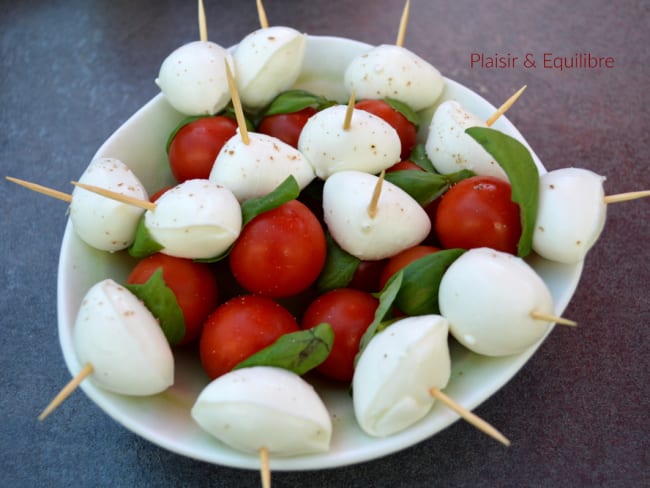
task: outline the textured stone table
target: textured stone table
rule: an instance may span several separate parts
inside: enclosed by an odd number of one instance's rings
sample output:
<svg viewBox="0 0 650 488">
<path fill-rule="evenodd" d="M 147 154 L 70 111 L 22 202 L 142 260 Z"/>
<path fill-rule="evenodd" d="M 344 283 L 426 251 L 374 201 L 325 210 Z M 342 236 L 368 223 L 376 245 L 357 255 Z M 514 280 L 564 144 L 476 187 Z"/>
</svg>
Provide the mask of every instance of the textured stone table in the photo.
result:
<svg viewBox="0 0 650 488">
<path fill-rule="evenodd" d="M 320 472 L 279 472 L 272 475 L 276 487 L 457 486 L 646 486 L 650 483 L 649 406 L 650 306 L 649 223 L 650 199 L 610 206 L 604 235 L 587 259 L 580 285 L 564 315 L 579 321 L 579 328 L 555 330 L 515 378 L 475 411 L 513 440 L 506 449 L 461 421 L 414 447 L 374 461 Z M 650 4 L 646 1 L 535 1 L 496 0 L 492 2 L 413 0 L 405 45 L 437 66 L 445 75 L 471 87 L 497 106 L 524 83 L 529 87 L 509 115 L 548 168 L 578 165 L 606 175 L 608 194 L 650 187 L 649 159 Z M 58 251 L 66 220 L 65 204 L 40 197 L 5 182 L 0 185 L 3 238 L 1 242 L 0 351 L 0 470 L 3 486 L 259 486 L 258 473 L 211 465 L 182 457 L 144 441 L 109 418 L 79 391 L 42 424 L 35 417 L 69 377 L 58 344 L 56 325 L 56 288 Z M 164 57 L 174 48 L 197 37 L 196 2 L 152 1 L 0 1 L 0 163 L 3 173 L 62 189 L 79 176 L 101 143 L 139 107 L 157 93 L 153 80 Z M 267 0 L 266 8 L 271 24 L 293 26 L 306 33 L 351 37 L 374 44 L 394 42 L 402 6 L 400 1 Z M 258 26 L 253 0 L 206 1 L 210 39 L 227 47 Z M 543 55 L 571 57 L 576 53 L 613 58 L 614 67 L 558 69 L 543 65 Z M 492 68 L 472 62 L 472 55 L 503 56 L 505 67 Z M 524 55 L 532 54 L 538 66 L 525 67 Z"/>
</svg>

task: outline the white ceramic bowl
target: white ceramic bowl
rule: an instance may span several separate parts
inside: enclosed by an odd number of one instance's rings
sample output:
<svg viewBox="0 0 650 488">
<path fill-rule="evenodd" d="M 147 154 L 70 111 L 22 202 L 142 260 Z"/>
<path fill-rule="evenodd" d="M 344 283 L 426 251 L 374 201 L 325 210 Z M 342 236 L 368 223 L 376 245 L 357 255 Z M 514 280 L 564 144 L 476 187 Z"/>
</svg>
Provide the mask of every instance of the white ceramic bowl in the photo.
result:
<svg viewBox="0 0 650 488">
<path fill-rule="evenodd" d="M 143 398 L 117 395 L 99 388 L 88 378 L 80 387 L 105 412 L 128 429 L 158 445 L 182 455 L 217 464 L 242 468 L 259 469 L 258 456 L 238 452 L 224 445 L 200 429 L 190 416 L 190 409 L 199 393 L 209 380 L 201 368 L 198 358 L 185 351 L 176 355 L 175 384 L 165 393 Z M 272 470 L 301 470 L 335 467 L 374 459 L 408 447 L 433 435 L 458 419 L 457 414 L 437 403 L 426 417 L 408 429 L 387 438 L 373 438 L 363 433 L 356 423 L 349 394 L 346 388 L 324 384 L 316 386 L 332 416 L 334 429 L 330 451 L 324 454 L 271 459 Z M 68 221 L 61 248 L 58 283 L 58 316 L 60 343 L 67 366 L 74 376 L 81 368 L 73 349 L 72 329 L 81 300 L 91 285 L 107 277 L 123 282 L 134 263 L 126 252 L 111 254 L 95 250 L 81 242 Z M 96 156 L 118 158 L 131 167 L 151 193 L 173 182 L 167 163 L 165 143 L 169 133 L 183 117 L 168 105 L 159 94 L 138 111 L 101 146 Z M 446 393 L 466 408 L 473 409 L 510 380 L 532 355 L 539 344 L 516 356 L 493 358 L 476 355 L 455 344 L 452 348 L 452 375 Z M 348 97 L 342 86 L 343 72 L 351 58 L 370 47 L 366 44 L 341 38 L 312 36 L 308 38 L 305 65 L 297 86 L 345 102 Z M 532 257 L 531 262 L 550 288 L 555 302 L 556 314 L 561 315 L 571 298 L 579 280 L 582 265 L 561 265 Z M 495 107 L 464 86 L 449 79 L 441 100 L 456 99 L 470 111 L 486 119 L 495 111 Z M 501 117 L 494 127 L 526 143 L 522 136 L 506 117 Z M 536 163 L 544 170 L 537 156 L 533 153 Z M 431 110 L 422 116 L 431 117 Z"/>
</svg>

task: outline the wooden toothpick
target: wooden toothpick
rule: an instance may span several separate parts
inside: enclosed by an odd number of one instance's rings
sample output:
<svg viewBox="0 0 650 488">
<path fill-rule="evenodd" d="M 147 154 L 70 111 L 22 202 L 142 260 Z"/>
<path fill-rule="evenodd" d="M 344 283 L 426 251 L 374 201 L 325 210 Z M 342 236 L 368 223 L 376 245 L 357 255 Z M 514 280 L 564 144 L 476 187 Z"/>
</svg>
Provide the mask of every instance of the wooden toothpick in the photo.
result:
<svg viewBox="0 0 650 488">
<path fill-rule="evenodd" d="M 378 210 L 378 203 L 380 196 L 385 176 L 385 170 L 382 170 L 374 189 L 370 204 L 369 205 L 367 211 L 368 215 L 372 220 L 376 217 Z"/>
<path fill-rule="evenodd" d="M 560 317 L 554 315 L 536 311 L 531 311 L 530 315 L 533 319 L 546 321 L 549 322 L 553 322 L 562 325 L 573 326 L 577 326 L 577 322 L 575 321 Z"/>
<path fill-rule="evenodd" d="M 7 180 L 29 189 L 36 192 L 70 203 L 72 200 L 72 195 L 56 190 L 34 183 L 8 176 L 5 176 Z"/>
<path fill-rule="evenodd" d="M 520 96 L 523 92 L 526 89 L 527 85 L 525 85 L 521 88 L 500 106 L 497 110 L 486 122 L 487 128 L 493 125 L 499 117 L 500 117 L 511 107 Z"/>
<path fill-rule="evenodd" d="M 100 187 L 83 183 L 76 181 L 71 181 L 72 184 L 78 187 L 97 194 L 120 202 L 138 207 L 143 209 L 152 211 L 156 209 L 156 204 L 149 201 L 132 197 Z"/>
<path fill-rule="evenodd" d="M 269 450 L 265 447 L 259 448 L 260 466 L 260 472 L 261 478 L 262 488 L 271 488 L 271 474 L 269 462 Z"/>
<path fill-rule="evenodd" d="M 400 47 L 403 47 L 404 43 L 407 26 L 409 17 L 410 7 L 410 0 L 406 0 L 404 8 L 402 14 L 399 27 L 398 32 L 397 38 L 395 44 Z"/>
<path fill-rule="evenodd" d="M 352 91 L 348 103 L 347 108 L 344 119 L 343 126 L 343 130 L 347 131 L 350 129 L 352 116 L 355 108 L 355 93 L 356 92 Z"/>
<path fill-rule="evenodd" d="M 54 410 L 69 397 L 71 393 L 75 390 L 84 379 L 93 373 L 94 369 L 91 364 L 87 363 L 75 377 L 62 389 L 48 405 L 39 416 L 38 420 L 42 421 Z"/>
<path fill-rule="evenodd" d="M 618 194 L 610 195 L 604 197 L 604 204 L 617 203 L 633 200 L 650 196 L 650 190 L 645 190 L 643 191 L 637 191 Z"/>
<path fill-rule="evenodd" d="M 227 76 L 229 88 L 235 113 L 236 118 L 242 141 L 245 145 L 249 145 L 250 141 L 246 124 L 246 120 L 244 114 L 241 102 L 234 77 L 227 59 L 225 61 L 225 68 Z"/>
<path fill-rule="evenodd" d="M 198 18 L 200 38 L 201 41 L 205 42 L 208 40 L 207 31 L 207 27 L 204 7 L 203 0 L 198 0 Z"/>
<path fill-rule="evenodd" d="M 443 403 L 461 416 L 462 418 L 475 427 L 506 446 L 510 446 L 511 442 L 500 432 L 490 424 L 473 413 L 469 410 L 461 406 L 437 388 L 431 388 L 429 391 L 432 396 Z"/>
<path fill-rule="evenodd" d="M 261 28 L 265 29 L 269 27 L 269 25 L 266 13 L 263 5 L 262 0 L 256 0 L 258 16 Z"/>
</svg>

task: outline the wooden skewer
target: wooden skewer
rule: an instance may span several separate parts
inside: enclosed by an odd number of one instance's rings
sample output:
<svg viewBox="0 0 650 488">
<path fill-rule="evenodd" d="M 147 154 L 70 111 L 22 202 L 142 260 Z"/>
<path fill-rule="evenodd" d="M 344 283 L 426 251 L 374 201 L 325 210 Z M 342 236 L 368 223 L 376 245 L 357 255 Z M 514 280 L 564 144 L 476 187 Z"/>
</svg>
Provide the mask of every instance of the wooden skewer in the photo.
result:
<svg viewBox="0 0 650 488">
<path fill-rule="evenodd" d="M 208 40 L 207 31 L 207 27 L 204 7 L 203 0 L 198 0 L 198 18 L 200 38 L 201 41 L 205 42 Z"/>
<path fill-rule="evenodd" d="M 646 197 L 650 196 L 650 190 L 640 191 L 630 192 L 612 195 L 604 196 L 604 204 L 617 203 L 637 199 Z"/>
<path fill-rule="evenodd" d="M 48 405 L 39 416 L 38 420 L 42 421 L 55 409 L 69 397 L 71 393 L 75 390 L 84 379 L 93 373 L 94 369 L 91 364 L 87 363 L 75 377 L 62 389 Z"/>
<path fill-rule="evenodd" d="M 269 27 L 269 25 L 265 10 L 263 5 L 262 0 L 258 0 L 256 1 L 258 16 L 261 28 L 265 29 Z"/>
<path fill-rule="evenodd" d="M 78 182 L 79 181 L 71 181 L 72 184 L 83 189 L 117 201 L 135 206 L 143 209 L 152 211 L 156 209 L 156 204 L 149 201 L 136 198 L 125 195 L 96 186 Z"/>
<path fill-rule="evenodd" d="M 54 198 L 65 201 L 69 203 L 72 201 L 72 195 L 56 190 L 34 183 L 8 176 L 6 176 L 6 179 L 12 182 L 36 192 L 41 193 Z"/>
<path fill-rule="evenodd" d="M 385 176 L 385 170 L 382 170 L 377 182 L 369 205 L 367 211 L 370 218 L 374 219 L 377 214 L 378 210 L 378 203 Z"/>
<path fill-rule="evenodd" d="M 242 140 L 245 145 L 248 145 L 250 142 L 244 114 L 241 102 L 234 77 L 230 68 L 228 61 L 226 59 L 225 66 L 231 96 L 237 122 Z"/>
<path fill-rule="evenodd" d="M 504 114 L 515 102 L 520 96 L 523 92 L 526 89 L 527 85 L 525 85 L 521 88 L 500 106 L 497 110 L 486 122 L 487 127 L 492 126 L 500 116 Z"/>
<path fill-rule="evenodd" d="M 531 311 L 530 315 L 533 319 L 546 321 L 550 322 L 554 322 L 561 325 L 573 326 L 577 326 L 577 322 L 572 320 L 550 314 L 545 313 L 536 311 Z"/>
<path fill-rule="evenodd" d="M 461 416 L 465 420 L 478 429 L 505 445 L 510 446 L 511 442 L 501 433 L 487 422 L 476 415 L 469 410 L 461 406 L 437 388 L 431 388 L 429 391 L 432 396 L 443 403 Z"/>
<path fill-rule="evenodd" d="M 344 120 L 343 125 L 343 130 L 349 130 L 351 126 L 351 121 L 355 106 L 355 93 L 353 90 L 350 95 Z"/>
<path fill-rule="evenodd" d="M 406 0 L 404 8 L 402 14 L 398 31 L 398 33 L 395 44 L 401 48 L 404 44 L 405 35 L 409 17 L 410 7 L 410 0 Z"/>
<path fill-rule="evenodd" d="M 260 472 L 261 478 L 262 488 L 271 488 L 271 473 L 269 463 L 269 453 L 267 448 L 263 447 L 259 449 L 260 463 Z"/>
</svg>

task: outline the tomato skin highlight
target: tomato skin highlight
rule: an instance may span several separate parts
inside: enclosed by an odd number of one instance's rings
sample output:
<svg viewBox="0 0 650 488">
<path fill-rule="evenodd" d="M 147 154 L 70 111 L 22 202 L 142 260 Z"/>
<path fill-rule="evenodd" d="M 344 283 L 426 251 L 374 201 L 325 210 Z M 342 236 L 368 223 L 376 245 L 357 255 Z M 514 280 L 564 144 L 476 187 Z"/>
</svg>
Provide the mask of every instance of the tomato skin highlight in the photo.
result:
<svg viewBox="0 0 650 488">
<path fill-rule="evenodd" d="M 381 273 L 379 280 L 380 290 L 384 287 L 388 281 L 392 276 L 412 262 L 427 255 L 434 253 L 440 250 L 438 247 L 427 245 L 418 245 L 407 249 L 389 258 Z"/>
<path fill-rule="evenodd" d="M 309 118 L 318 111 L 312 107 L 307 107 L 296 112 L 270 115 L 262 119 L 257 128 L 258 132 L 266 134 L 275 137 L 292 146 L 297 148 L 301 131 Z"/>
<path fill-rule="evenodd" d="M 206 321 L 201 336 L 199 345 L 200 359 L 203 368 L 210 378 L 214 379 L 230 371 L 239 363 L 253 354 L 275 342 L 282 335 L 300 330 L 297 322 L 293 315 L 275 301 L 267 297 L 256 295 L 243 295 L 231 299 L 221 305 L 212 312 Z"/>
<path fill-rule="evenodd" d="M 355 104 L 355 108 L 367 111 L 381 118 L 395 129 L 399 137 L 401 144 L 401 152 L 400 157 L 403 160 L 409 157 L 412 150 L 416 143 L 417 137 L 417 127 L 398 111 L 393 108 L 384 100 L 376 100 L 368 99 L 360 101 Z"/>
<path fill-rule="evenodd" d="M 509 183 L 491 176 L 474 176 L 461 181 L 449 189 L 440 199 L 435 218 L 435 230 L 440 243 L 445 248 L 459 248 L 468 249 L 486 247 L 516 255 L 518 242 L 522 233 L 519 206 L 511 200 L 511 187 Z"/>
<path fill-rule="evenodd" d="M 258 293 L 275 298 L 288 297 L 304 291 L 316 280 L 324 265 L 326 257 L 326 243 L 325 234 L 317 218 L 306 205 L 296 200 L 292 200 L 272 210 L 260 214 L 245 226 L 230 252 L 229 261 L 231 272 L 239 284 L 251 293 Z"/>
<path fill-rule="evenodd" d="M 212 116 L 210 117 L 203 117 L 187 124 L 178 131 L 170 144 L 168 153 L 170 168 L 174 177 L 179 183 L 192 179 L 208 179 L 216 157 L 227 140 L 236 134 L 237 123 L 234 119 L 224 116 Z"/>
<path fill-rule="evenodd" d="M 334 332 L 334 340 L 331 352 L 325 361 L 315 368 L 320 373 L 330 378 L 342 381 L 351 381 L 354 371 L 354 359 L 359 350 L 360 340 L 367 328 L 373 320 L 379 301 L 370 294 L 362 291 L 348 288 L 339 288 L 326 293 L 315 299 L 306 309 L 302 319 L 301 325 L 303 329 L 311 328 L 325 322 L 330 324 Z"/>
<path fill-rule="evenodd" d="M 185 323 L 185 335 L 178 345 L 184 345 L 192 342 L 198 338 L 207 317 L 218 304 L 218 287 L 216 277 L 210 266 L 204 263 L 198 263 L 188 259 L 180 258 L 157 253 L 140 260 L 131 271 L 126 281 L 127 284 L 144 284 L 157 269 L 161 268 L 164 281 L 174 294 L 182 311 Z"/>
</svg>

